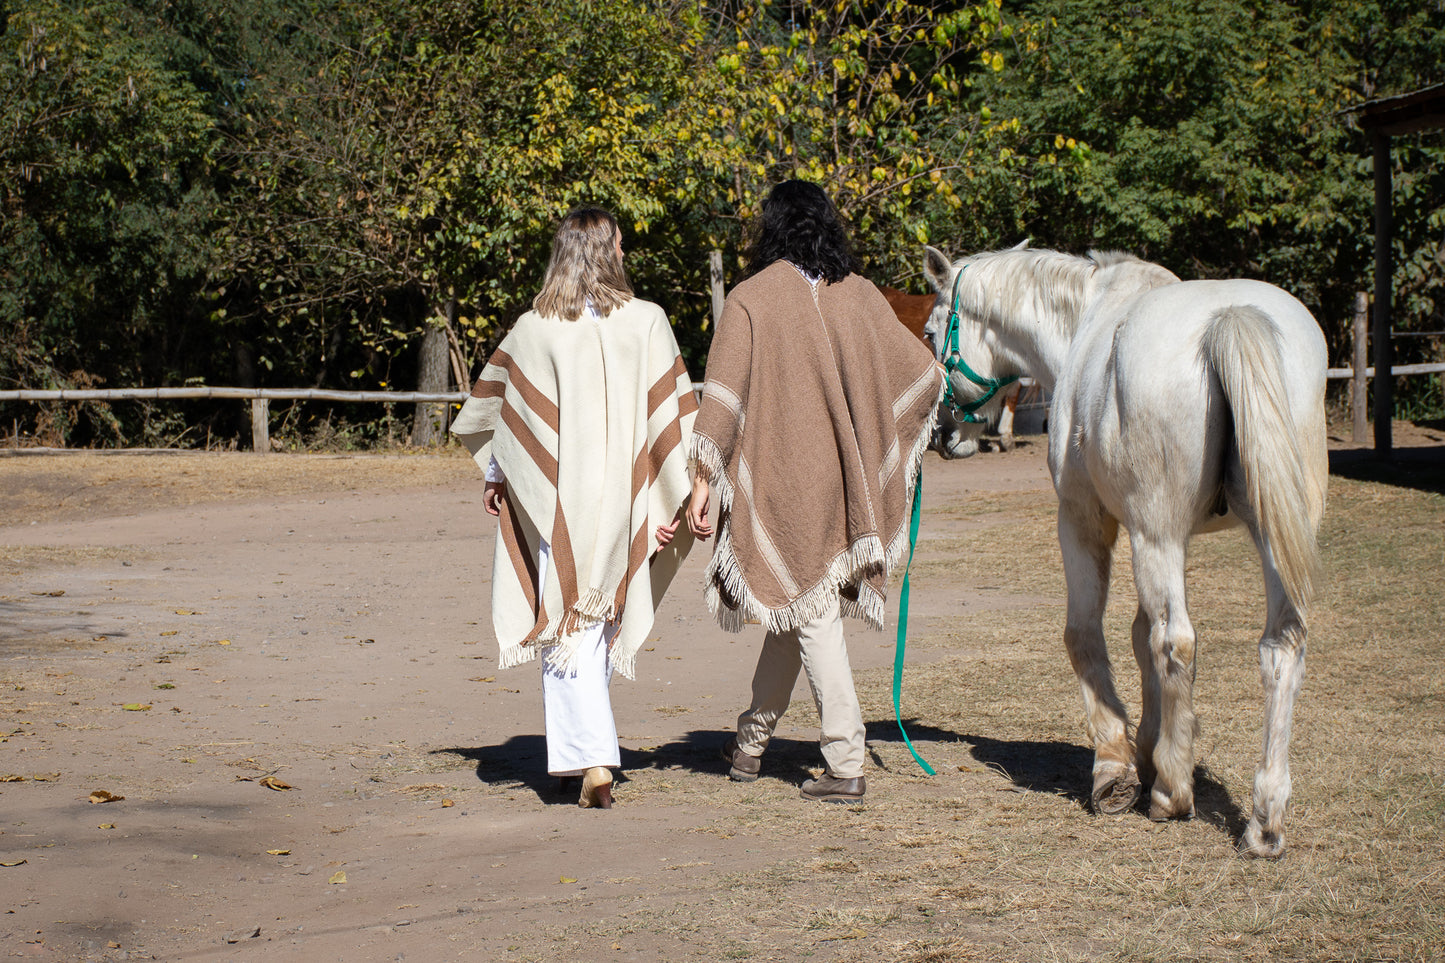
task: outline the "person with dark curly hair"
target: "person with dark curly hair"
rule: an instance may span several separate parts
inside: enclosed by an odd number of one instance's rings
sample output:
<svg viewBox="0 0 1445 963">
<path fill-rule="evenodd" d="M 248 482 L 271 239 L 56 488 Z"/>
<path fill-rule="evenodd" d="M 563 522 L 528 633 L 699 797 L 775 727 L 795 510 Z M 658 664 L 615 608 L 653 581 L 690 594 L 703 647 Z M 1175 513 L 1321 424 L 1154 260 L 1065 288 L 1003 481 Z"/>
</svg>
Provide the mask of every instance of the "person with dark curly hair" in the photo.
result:
<svg viewBox="0 0 1445 963">
<path fill-rule="evenodd" d="M 693 491 L 687 511 L 688 529 L 702 540 L 715 534 L 707 516 L 712 491 L 717 491 L 716 546 L 706 572 L 706 602 L 723 627 L 736 632 L 751 621 L 767 629 L 752 685 L 752 699 L 723 750 L 732 780 L 758 779 L 763 753 L 789 702 L 800 669 L 805 671 L 820 717 L 824 774 L 800 787 L 805 800 L 855 802 L 866 793 L 864 726 L 848 659 L 841 615 L 856 616 L 882 628 L 888 577 L 907 547 L 908 510 L 943 388 L 943 376 L 930 351 L 900 324 L 883 295 L 858 273 L 846 225 L 825 193 L 815 184 L 795 180 L 777 184 L 765 201 L 752 252 L 750 275 L 728 295 L 709 352 L 705 385 L 692 439 Z"/>
</svg>

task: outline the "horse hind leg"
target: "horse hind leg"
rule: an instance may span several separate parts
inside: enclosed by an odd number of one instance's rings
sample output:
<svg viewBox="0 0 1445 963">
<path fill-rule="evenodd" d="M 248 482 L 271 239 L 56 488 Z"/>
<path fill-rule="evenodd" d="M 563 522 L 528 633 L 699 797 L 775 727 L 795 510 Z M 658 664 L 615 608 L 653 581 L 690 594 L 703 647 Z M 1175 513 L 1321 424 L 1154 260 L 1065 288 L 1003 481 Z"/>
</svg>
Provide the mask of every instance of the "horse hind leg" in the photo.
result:
<svg viewBox="0 0 1445 963">
<path fill-rule="evenodd" d="M 1254 778 L 1250 818 L 1239 843 L 1240 854 L 1247 856 L 1279 858 L 1285 849 L 1284 823 L 1291 791 L 1291 782 L 1288 755 L 1294 709 L 1304 677 L 1307 633 L 1303 616 L 1284 590 L 1267 547 L 1261 545 L 1269 610 L 1266 626 L 1259 645 L 1261 679 L 1265 694 L 1265 712 L 1262 756 Z"/>
<path fill-rule="evenodd" d="M 1149 751 L 1145 768 L 1152 770 L 1149 817 L 1155 821 L 1194 817 L 1194 741 L 1198 727 L 1193 705 L 1196 636 L 1187 612 L 1184 578 L 1184 540 L 1152 539 L 1136 536 L 1133 540 L 1135 582 L 1140 604 L 1134 627 L 1134 643 L 1143 681 L 1145 712 L 1139 739 L 1141 753 Z"/>
<path fill-rule="evenodd" d="M 1085 710 L 1086 728 L 1094 744 L 1095 754 L 1092 776 L 1091 803 L 1097 812 L 1113 815 L 1129 810 L 1137 799 L 1141 788 L 1135 768 L 1135 751 L 1129 736 L 1127 714 L 1115 688 L 1103 630 L 1103 615 L 1107 597 L 1111 552 L 1118 524 L 1098 507 L 1082 510 L 1060 504 L 1058 530 L 1065 566 L 1068 608 L 1064 638 L 1066 650 L 1081 686 Z"/>
</svg>

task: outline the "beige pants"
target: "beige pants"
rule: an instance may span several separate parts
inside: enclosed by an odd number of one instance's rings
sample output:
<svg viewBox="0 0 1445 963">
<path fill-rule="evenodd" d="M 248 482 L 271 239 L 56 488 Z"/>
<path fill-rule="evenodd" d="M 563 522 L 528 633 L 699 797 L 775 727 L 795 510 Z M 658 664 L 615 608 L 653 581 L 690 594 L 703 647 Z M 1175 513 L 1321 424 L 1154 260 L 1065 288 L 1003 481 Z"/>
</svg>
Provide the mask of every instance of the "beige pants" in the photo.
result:
<svg viewBox="0 0 1445 963">
<path fill-rule="evenodd" d="M 821 722 L 820 745 L 828 773 L 836 778 L 850 778 L 863 775 L 865 748 L 865 730 L 851 672 L 838 604 L 835 598 L 827 613 L 795 630 L 781 633 L 767 632 L 752 684 L 752 705 L 737 720 L 737 746 L 750 755 L 762 756 L 780 718 L 787 710 L 800 668 L 805 671 Z"/>
</svg>

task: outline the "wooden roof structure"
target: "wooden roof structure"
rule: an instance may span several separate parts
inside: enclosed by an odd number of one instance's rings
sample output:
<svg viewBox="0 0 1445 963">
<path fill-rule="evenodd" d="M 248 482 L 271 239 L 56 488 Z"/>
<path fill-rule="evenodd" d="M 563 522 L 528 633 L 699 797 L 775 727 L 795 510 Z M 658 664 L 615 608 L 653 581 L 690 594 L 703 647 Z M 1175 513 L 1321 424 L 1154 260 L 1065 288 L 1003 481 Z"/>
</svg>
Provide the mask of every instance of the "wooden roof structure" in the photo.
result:
<svg viewBox="0 0 1445 963">
<path fill-rule="evenodd" d="M 1391 258 L 1393 229 L 1390 137 L 1445 128 L 1445 84 L 1438 84 L 1408 93 L 1369 101 L 1351 109 L 1361 127 L 1370 133 L 1373 146 L 1375 251 L 1374 308 L 1372 320 L 1375 370 L 1374 419 L 1375 451 L 1380 458 L 1390 459 L 1392 450 L 1391 418 L 1393 413 L 1392 344 L 1390 335 L 1393 267 Z"/>
</svg>

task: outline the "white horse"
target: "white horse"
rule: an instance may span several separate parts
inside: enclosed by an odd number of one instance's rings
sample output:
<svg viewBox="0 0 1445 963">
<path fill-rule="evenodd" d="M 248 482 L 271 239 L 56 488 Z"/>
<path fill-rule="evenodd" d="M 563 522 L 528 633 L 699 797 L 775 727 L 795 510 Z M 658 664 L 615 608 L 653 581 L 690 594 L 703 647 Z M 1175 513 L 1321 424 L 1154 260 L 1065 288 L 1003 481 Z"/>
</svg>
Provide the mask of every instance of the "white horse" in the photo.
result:
<svg viewBox="0 0 1445 963">
<path fill-rule="evenodd" d="M 1270 284 L 1249 280 L 1183 281 L 1159 266 L 1119 253 L 1082 258 L 1046 250 L 1011 250 L 978 254 L 953 263 L 929 246 L 923 267 L 941 296 L 928 323 L 939 344 L 945 340 L 950 306 L 960 315 L 959 352 L 985 379 L 1027 373 L 1052 391 L 1048 459 L 1059 501 L 1058 528 L 1068 591 L 1065 645 L 1082 687 L 1088 730 L 1095 744 L 1092 797 L 1096 810 L 1116 814 L 1133 806 L 1143 781 L 1151 784 L 1149 817 L 1156 820 L 1193 816 L 1195 633 L 1186 610 L 1185 557 L 1191 534 L 1241 523 L 1249 530 L 1262 561 L 1268 609 L 1258 654 L 1266 699 L 1263 752 L 1254 780 L 1251 817 L 1238 846 L 1243 854 L 1277 858 L 1285 850 L 1284 820 L 1290 789 L 1288 750 L 1293 710 L 1304 673 L 1307 610 L 1317 563 L 1316 535 L 1323 511 L 1328 471 L 1323 400 L 1327 365 L 1324 337 L 1307 308 Z M 1142 677 L 1142 710 L 1135 734 L 1115 688 L 1102 629 L 1113 545 L 1120 523 L 1129 532 L 1138 605 L 1131 638 Z M 979 388 L 955 375 L 952 389 L 963 399 L 978 396 Z"/>
</svg>

